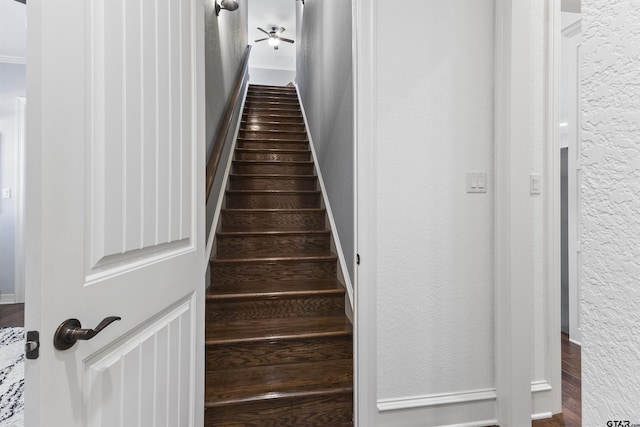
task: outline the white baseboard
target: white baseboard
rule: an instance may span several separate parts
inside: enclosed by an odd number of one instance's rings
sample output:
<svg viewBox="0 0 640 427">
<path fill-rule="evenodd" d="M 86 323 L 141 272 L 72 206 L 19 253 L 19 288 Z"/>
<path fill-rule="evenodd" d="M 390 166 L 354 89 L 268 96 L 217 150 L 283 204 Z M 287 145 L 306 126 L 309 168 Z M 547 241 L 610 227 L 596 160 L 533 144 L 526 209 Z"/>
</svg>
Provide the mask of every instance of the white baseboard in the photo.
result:
<svg viewBox="0 0 640 427">
<path fill-rule="evenodd" d="M 16 295 L 14 294 L 0 294 L 0 304 L 15 304 L 16 302 Z"/>
<path fill-rule="evenodd" d="M 497 424 L 497 417 L 496 406 L 497 394 L 495 389 L 482 389 L 459 392 L 407 397 L 395 399 L 382 399 L 377 402 L 378 412 L 378 426 L 397 426 L 401 425 L 414 426 L 478 427 Z M 531 383 L 532 403 L 532 420 L 538 420 L 552 417 L 552 388 L 548 381 L 536 381 Z"/>
<path fill-rule="evenodd" d="M 496 389 L 482 389 L 455 393 L 449 393 L 394 399 L 378 400 L 379 413 L 377 426 L 397 426 L 402 425 L 415 426 L 479 427 L 497 424 L 496 415 Z"/>
<path fill-rule="evenodd" d="M 531 386 L 532 398 L 532 413 L 531 420 L 538 420 L 553 417 L 553 400 L 552 387 L 548 381 L 534 381 Z"/>
<path fill-rule="evenodd" d="M 336 249 L 339 263 L 339 268 L 341 272 L 347 292 L 348 297 L 352 310 L 354 306 L 354 294 L 353 285 L 349 276 L 346 261 L 337 230 L 328 196 L 326 190 L 319 165 L 312 136 L 306 114 L 297 83 L 295 85 L 297 95 L 308 136 L 310 148 L 316 168 L 317 175 L 331 230 L 332 235 Z"/>
</svg>

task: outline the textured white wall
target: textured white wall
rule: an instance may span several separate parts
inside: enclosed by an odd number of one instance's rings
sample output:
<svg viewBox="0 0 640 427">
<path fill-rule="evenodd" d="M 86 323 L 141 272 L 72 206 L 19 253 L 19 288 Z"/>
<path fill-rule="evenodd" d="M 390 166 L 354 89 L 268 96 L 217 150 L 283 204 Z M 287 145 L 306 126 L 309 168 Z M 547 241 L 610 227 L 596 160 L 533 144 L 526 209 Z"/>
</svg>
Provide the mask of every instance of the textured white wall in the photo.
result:
<svg viewBox="0 0 640 427">
<path fill-rule="evenodd" d="M 582 236 L 582 282 L 583 394 L 583 424 L 587 426 L 606 425 L 607 420 L 628 420 L 632 423 L 640 423 L 640 293 L 640 2 L 633 0 L 583 0 L 582 77 Z"/>
<path fill-rule="evenodd" d="M 353 280 L 354 250 L 354 186 L 353 101 L 353 83 L 351 43 L 352 35 L 351 0 L 307 0 L 304 7 L 298 5 L 302 10 L 301 34 L 297 57 L 298 62 L 296 79 L 307 116 L 317 155 L 351 280 Z"/>
<path fill-rule="evenodd" d="M 494 133 L 494 0 L 403 0 L 378 3 L 377 90 L 377 165 L 378 337 L 378 399 L 392 399 L 475 390 L 494 387 L 494 231 L 493 141 Z M 466 194 L 466 172 L 488 172 L 490 189 L 487 194 Z"/>
</svg>

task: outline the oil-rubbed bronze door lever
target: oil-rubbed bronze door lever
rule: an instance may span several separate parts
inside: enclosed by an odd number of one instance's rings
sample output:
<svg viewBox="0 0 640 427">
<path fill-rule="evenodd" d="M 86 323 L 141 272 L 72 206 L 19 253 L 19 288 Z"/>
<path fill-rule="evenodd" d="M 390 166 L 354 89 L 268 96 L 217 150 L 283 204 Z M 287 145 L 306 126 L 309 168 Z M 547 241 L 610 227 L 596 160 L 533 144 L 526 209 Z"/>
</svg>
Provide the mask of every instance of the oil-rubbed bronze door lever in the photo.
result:
<svg viewBox="0 0 640 427">
<path fill-rule="evenodd" d="M 54 345 L 57 350 L 66 350 L 70 348 L 79 340 L 88 340 L 92 338 L 113 322 L 121 319 L 120 317 L 113 316 L 103 319 L 95 329 L 81 329 L 81 322 L 77 319 L 67 319 L 58 327 L 54 336 Z"/>
</svg>

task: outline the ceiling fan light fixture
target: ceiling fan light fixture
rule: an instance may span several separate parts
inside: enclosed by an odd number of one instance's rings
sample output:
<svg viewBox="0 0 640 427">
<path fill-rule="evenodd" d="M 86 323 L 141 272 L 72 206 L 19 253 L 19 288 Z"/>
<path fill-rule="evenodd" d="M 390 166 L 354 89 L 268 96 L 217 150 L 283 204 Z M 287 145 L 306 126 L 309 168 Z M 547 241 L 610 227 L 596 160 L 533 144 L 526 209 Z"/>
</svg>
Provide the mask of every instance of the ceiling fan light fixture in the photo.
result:
<svg viewBox="0 0 640 427">
<path fill-rule="evenodd" d="M 269 47 L 270 46 L 275 47 L 279 45 L 280 40 L 278 38 L 272 37 L 268 40 Z"/>
<path fill-rule="evenodd" d="M 239 5 L 237 0 L 215 0 L 215 5 L 216 15 L 219 16 L 220 11 L 223 10 L 234 11 L 238 9 Z"/>
</svg>

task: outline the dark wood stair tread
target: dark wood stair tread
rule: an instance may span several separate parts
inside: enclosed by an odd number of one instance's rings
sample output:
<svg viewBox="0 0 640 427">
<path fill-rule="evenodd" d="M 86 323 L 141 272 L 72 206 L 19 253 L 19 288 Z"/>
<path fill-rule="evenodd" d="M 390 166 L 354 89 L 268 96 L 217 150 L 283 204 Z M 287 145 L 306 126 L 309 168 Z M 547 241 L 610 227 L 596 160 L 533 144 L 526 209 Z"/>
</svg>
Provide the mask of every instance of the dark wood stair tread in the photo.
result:
<svg viewBox="0 0 640 427">
<path fill-rule="evenodd" d="M 256 282 L 237 283 L 232 285 L 217 285 L 209 288 L 207 298 L 211 297 L 215 299 L 233 298 L 238 296 L 245 295 L 267 296 L 285 293 L 285 294 L 308 293 L 314 292 L 318 293 L 327 292 L 345 292 L 343 285 L 336 279 L 326 279 L 324 280 L 300 280 Z"/>
<path fill-rule="evenodd" d="M 208 373 L 206 377 L 207 390 L 206 395 L 206 401 L 211 402 L 213 406 L 266 399 L 319 395 L 329 393 L 347 393 L 352 391 L 353 369 L 351 360 L 330 360 L 320 362 L 302 363 L 233 369 Z"/>
<path fill-rule="evenodd" d="M 294 256 L 259 257 L 245 258 L 234 258 L 222 259 L 212 258 L 210 261 L 215 264 L 249 263 L 260 263 L 271 262 L 275 263 L 282 262 L 291 262 L 314 261 L 337 261 L 337 256 L 333 254 L 328 255 L 326 254 L 318 254 L 316 255 Z"/>
<path fill-rule="evenodd" d="M 313 230 L 291 231 L 287 230 L 279 231 L 281 230 L 265 231 L 220 231 L 216 233 L 219 236 L 232 236 L 236 237 L 251 236 L 290 236 L 309 235 L 313 235 L 330 234 L 331 232 L 328 228 L 323 230 Z"/>
<path fill-rule="evenodd" d="M 236 148 L 236 152 L 245 153 L 291 153 L 298 154 L 302 153 L 306 154 L 311 152 L 308 148 L 300 149 L 289 149 L 267 148 L 254 149 L 248 148 Z"/>
<path fill-rule="evenodd" d="M 309 165 L 315 163 L 311 160 L 298 161 L 282 160 L 233 160 L 234 163 L 241 164 L 259 165 L 264 164 L 271 165 L 275 164 L 284 165 Z"/>
<path fill-rule="evenodd" d="M 311 317 L 293 318 L 271 319 L 267 321 L 263 319 L 247 319 L 224 322 L 217 322 L 207 325 L 205 337 L 206 344 L 213 344 L 290 339 L 296 339 L 306 337 L 323 337 L 352 334 L 352 325 L 345 316 L 330 316 L 328 317 Z"/>
</svg>

